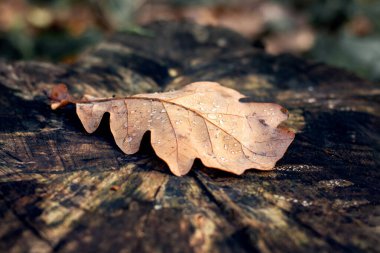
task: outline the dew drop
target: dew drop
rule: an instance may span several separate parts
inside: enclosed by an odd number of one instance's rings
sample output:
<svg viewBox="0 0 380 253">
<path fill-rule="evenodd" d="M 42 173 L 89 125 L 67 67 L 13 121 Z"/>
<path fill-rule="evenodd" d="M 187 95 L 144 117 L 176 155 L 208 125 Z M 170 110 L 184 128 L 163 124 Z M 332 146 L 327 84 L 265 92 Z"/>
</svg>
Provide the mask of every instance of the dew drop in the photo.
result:
<svg viewBox="0 0 380 253">
<path fill-rule="evenodd" d="M 235 147 L 239 146 L 235 143 L 234 146 Z"/>
<path fill-rule="evenodd" d="M 165 113 L 166 111 L 167 110 L 163 109 L 162 108 L 161 113 Z"/>
<path fill-rule="evenodd" d="M 209 114 L 208 117 L 210 119 L 215 119 L 218 117 L 214 114 Z"/>
<path fill-rule="evenodd" d="M 135 110 L 130 111 L 131 114 L 134 114 L 135 112 Z"/>
<path fill-rule="evenodd" d="M 176 125 L 180 124 L 180 121 L 175 121 L 175 124 L 178 124 Z"/>
<path fill-rule="evenodd" d="M 128 122 L 126 122 L 123 124 L 126 129 L 128 126 Z"/>
<path fill-rule="evenodd" d="M 133 139 L 133 138 L 129 136 L 128 138 L 127 136 L 126 142 L 130 143 Z"/>
<path fill-rule="evenodd" d="M 226 144 L 224 144 L 224 149 L 227 150 L 228 149 L 228 145 Z"/>
</svg>

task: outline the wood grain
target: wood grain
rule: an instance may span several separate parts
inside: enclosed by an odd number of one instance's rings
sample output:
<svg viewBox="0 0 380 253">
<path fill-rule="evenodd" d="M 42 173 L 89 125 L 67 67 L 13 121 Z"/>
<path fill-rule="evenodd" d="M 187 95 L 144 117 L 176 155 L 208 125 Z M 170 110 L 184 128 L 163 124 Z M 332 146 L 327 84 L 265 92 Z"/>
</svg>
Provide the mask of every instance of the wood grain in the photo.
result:
<svg viewBox="0 0 380 253">
<path fill-rule="evenodd" d="M 317 63 L 311 63 L 289 55 L 273 56 L 253 47 L 237 34 L 221 28 L 203 27 L 188 23 L 155 23 L 146 27 L 154 35 L 117 34 L 82 56 L 74 65 L 57 65 L 39 62 L 0 62 L 0 252 L 310 252 L 379 252 L 380 200 L 379 180 L 380 136 L 380 86 L 360 79 L 349 73 Z M 95 135 L 86 134 L 72 108 L 54 112 L 50 110 L 44 91 L 56 83 L 66 83 L 73 94 L 91 94 L 97 96 L 122 96 L 139 93 L 177 89 L 188 83 L 201 80 L 215 81 L 238 90 L 248 96 L 244 101 L 275 102 L 288 108 L 291 116 L 286 125 L 297 131 L 296 139 L 285 156 L 277 165 L 277 170 L 269 172 L 249 171 L 240 176 L 207 169 L 199 161 L 188 175 L 180 178 L 172 175 L 165 164 L 152 151 L 146 135 L 141 151 L 134 155 L 125 155 L 115 145 L 105 118 Z"/>
</svg>

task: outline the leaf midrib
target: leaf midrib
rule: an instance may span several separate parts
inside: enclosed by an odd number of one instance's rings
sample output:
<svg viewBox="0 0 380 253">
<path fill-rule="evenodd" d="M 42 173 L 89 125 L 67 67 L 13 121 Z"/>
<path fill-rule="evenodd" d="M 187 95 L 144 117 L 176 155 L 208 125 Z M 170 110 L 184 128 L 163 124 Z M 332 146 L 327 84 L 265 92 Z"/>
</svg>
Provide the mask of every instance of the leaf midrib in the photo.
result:
<svg viewBox="0 0 380 253">
<path fill-rule="evenodd" d="M 117 98 L 111 98 L 99 99 L 87 101 L 77 101 L 73 103 L 78 104 L 86 104 L 97 103 L 114 101 L 123 100 L 144 100 L 152 102 L 154 101 L 156 102 L 165 103 L 180 107 L 192 112 L 200 117 L 204 120 L 208 122 L 221 130 L 226 134 L 230 136 L 237 141 L 240 145 L 248 150 L 254 154 L 254 155 L 266 157 L 277 157 L 275 156 L 271 156 L 263 155 L 254 151 L 247 147 L 238 139 L 233 135 L 223 128 L 206 118 L 203 114 L 198 111 L 180 104 L 162 99 L 159 98 L 130 96 L 129 97 Z M 212 113 L 215 114 L 229 115 L 231 114 L 216 113 Z M 242 152 L 246 155 L 243 148 L 242 147 Z M 244 117 L 245 116 L 235 115 L 234 116 Z M 211 143 L 211 137 L 209 134 L 208 138 L 209 137 Z M 178 142 L 177 144 L 177 149 L 178 147 Z"/>
</svg>

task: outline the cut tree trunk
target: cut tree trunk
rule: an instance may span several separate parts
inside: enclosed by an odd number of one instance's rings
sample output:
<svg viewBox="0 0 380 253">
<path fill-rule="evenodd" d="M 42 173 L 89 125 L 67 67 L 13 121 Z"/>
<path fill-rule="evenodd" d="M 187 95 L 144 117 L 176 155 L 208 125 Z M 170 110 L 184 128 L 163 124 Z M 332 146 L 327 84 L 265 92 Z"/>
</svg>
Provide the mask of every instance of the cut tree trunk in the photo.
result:
<svg viewBox="0 0 380 253">
<path fill-rule="evenodd" d="M 146 27 L 148 35 L 118 34 L 86 53 L 74 65 L 65 65 L 36 62 L 0 62 L 0 252 L 380 252 L 380 169 L 380 87 L 344 71 L 316 63 L 311 63 L 290 55 L 272 56 L 251 46 L 249 42 L 232 32 L 221 28 L 203 27 L 188 23 L 155 23 Z M 116 145 L 109 130 L 108 121 L 104 119 L 100 129 L 92 135 L 85 133 L 72 107 L 52 112 L 44 92 L 58 82 L 67 84 L 71 92 L 79 96 L 85 93 L 100 97 L 177 89 L 193 81 L 215 81 L 248 95 L 246 101 L 275 102 L 289 109 L 290 117 L 286 125 L 297 132 L 295 140 L 274 171 L 264 172 L 249 170 L 240 177 L 204 167 L 200 162 L 196 162 L 191 172 L 184 177 L 176 177 L 169 172 L 167 165 L 154 154 L 146 137 L 138 154 L 126 156 Z"/>
</svg>

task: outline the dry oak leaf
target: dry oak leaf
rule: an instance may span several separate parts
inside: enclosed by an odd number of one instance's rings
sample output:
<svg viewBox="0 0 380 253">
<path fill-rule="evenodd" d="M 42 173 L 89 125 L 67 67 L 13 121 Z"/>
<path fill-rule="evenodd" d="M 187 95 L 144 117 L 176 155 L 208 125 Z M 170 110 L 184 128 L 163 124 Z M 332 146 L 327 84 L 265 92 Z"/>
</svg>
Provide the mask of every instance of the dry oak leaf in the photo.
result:
<svg viewBox="0 0 380 253">
<path fill-rule="evenodd" d="M 140 94 L 124 98 L 94 99 L 76 102 L 76 111 L 84 127 L 88 133 L 92 133 L 98 128 L 104 113 L 110 112 L 110 128 L 116 142 L 122 151 L 127 154 L 136 153 L 139 149 L 144 132 L 151 131 L 151 144 L 157 155 L 167 163 L 170 169 L 175 175 L 180 176 L 187 174 L 193 165 L 194 159 L 199 158 L 205 166 L 227 171 L 236 174 L 242 174 L 246 169 L 255 168 L 261 170 L 269 170 L 274 168 L 275 164 L 283 155 L 294 138 L 294 133 L 278 127 L 280 123 L 288 118 L 287 110 L 279 105 L 270 103 L 243 103 L 238 100 L 245 96 L 232 89 L 224 87 L 214 82 L 197 82 L 188 85 L 177 91 L 149 94 Z"/>
</svg>

